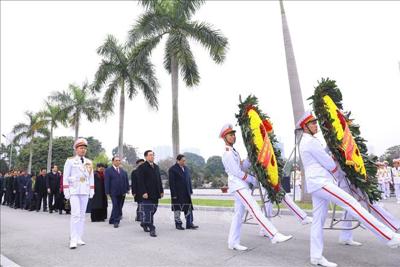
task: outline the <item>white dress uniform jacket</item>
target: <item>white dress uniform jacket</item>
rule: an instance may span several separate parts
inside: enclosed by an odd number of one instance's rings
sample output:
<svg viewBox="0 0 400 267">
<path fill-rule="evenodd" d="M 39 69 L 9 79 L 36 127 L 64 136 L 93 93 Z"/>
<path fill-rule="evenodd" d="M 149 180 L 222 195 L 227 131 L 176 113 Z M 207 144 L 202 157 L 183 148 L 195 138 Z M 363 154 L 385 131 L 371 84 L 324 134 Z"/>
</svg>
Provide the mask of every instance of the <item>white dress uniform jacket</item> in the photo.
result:
<svg viewBox="0 0 400 267">
<path fill-rule="evenodd" d="M 400 184 L 400 167 L 396 167 L 392 168 L 392 171 L 394 184 Z"/>
<path fill-rule="evenodd" d="M 94 194 L 94 177 L 92 161 L 84 157 L 83 157 L 83 164 L 80 156 L 76 156 L 67 159 L 64 168 L 63 179 L 63 183 L 64 193 L 66 196 L 71 195 L 89 195 L 91 198 Z"/>
<path fill-rule="evenodd" d="M 308 193 L 311 193 L 319 189 L 328 184 L 332 183 L 336 184 L 334 178 L 332 174 L 336 172 L 337 168 L 335 163 L 333 159 L 329 156 L 322 145 L 317 138 L 307 133 L 303 133 L 303 137 L 302 138 L 299 146 L 302 164 L 305 166 L 305 174 L 307 190 Z"/>
<path fill-rule="evenodd" d="M 230 146 L 226 146 L 223 155 L 222 160 L 225 170 L 228 175 L 228 181 L 229 193 L 232 193 L 240 189 L 244 189 L 245 188 L 249 189 L 249 182 L 256 186 L 256 179 L 252 176 L 246 173 L 246 171 L 251 165 L 247 159 L 242 162 L 240 156 L 238 152 L 234 150 L 234 148 Z"/>
</svg>

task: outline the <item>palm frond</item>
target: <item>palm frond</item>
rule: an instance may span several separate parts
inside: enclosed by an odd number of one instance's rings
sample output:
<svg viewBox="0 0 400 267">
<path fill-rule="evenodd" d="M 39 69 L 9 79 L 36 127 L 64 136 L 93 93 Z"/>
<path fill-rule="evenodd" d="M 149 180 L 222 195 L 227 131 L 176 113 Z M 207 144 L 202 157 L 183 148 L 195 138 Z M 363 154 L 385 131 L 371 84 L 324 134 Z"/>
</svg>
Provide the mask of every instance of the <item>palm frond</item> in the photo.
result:
<svg viewBox="0 0 400 267">
<path fill-rule="evenodd" d="M 144 80 L 138 77 L 135 80 L 135 82 L 142 91 L 146 100 L 150 107 L 155 108 L 157 111 L 158 109 L 158 97 L 157 99 L 158 92 L 158 88 L 156 87 L 150 87 L 148 83 Z"/>
<path fill-rule="evenodd" d="M 109 83 L 108 88 L 105 93 L 103 97 L 103 100 L 101 106 L 102 111 L 106 113 L 113 113 L 115 98 L 118 91 L 118 80 L 116 77 L 114 80 Z"/>
<path fill-rule="evenodd" d="M 200 76 L 198 70 L 198 68 L 193 55 L 188 41 L 186 37 L 179 33 L 175 33 L 169 35 L 166 46 L 168 47 L 168 54 L 176 57 L 181 70 L 181 73 L 185 82 L 187 86 L 193 86 L 198 84 L 200 80 Z"/>
<path fill-rule="evenodd" d="M 200 42 L 208 51 L 213 60 L 217 63 L 221 63 L 224 61 L 228 44 L 227 38 L 223 36 L 219 30 L 214 30 L 211 25 L 205 23 L 193 22 L 189 22 L 181 26 L 183 30 L 191 37 L 195 40 Z"/>
<path fill-rule="evenodd" d="M 154 12 L 150 11 L 140 16 L 136 23 L 128 33 L 128 37 L 127 46 L 132 47 L 142 38 L 149 38 L 155 36 L 162 35 L 167 32 L 171 24 L 170 20 L 167 16 L 163 16 Z"/>
</svg>

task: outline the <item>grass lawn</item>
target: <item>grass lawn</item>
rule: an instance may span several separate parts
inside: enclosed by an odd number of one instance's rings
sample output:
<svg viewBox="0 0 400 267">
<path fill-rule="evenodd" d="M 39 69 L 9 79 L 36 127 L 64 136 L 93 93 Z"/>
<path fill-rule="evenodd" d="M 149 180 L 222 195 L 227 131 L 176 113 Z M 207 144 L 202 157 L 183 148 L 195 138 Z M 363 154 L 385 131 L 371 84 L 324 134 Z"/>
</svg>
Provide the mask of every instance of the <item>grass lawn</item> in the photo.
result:
<svg viewBox="0 0 400 267">
<path fill-rule="evenodd" d="M 192 199 L 193 205 L 198 206 L 202 206 L 223 207 L 232 207 L 234 206 L 234 202 L 233 200 L 229 200 L 209 199 Z M 312 209 L 312 205 L 313 204 L 309 203 L 296 202 L 299 207 L 303 209 L 310 210 Z M 168 199 L 161 199 L 159 204 L 170 204 L 172 200 Z M 286 208 L 283 204 L 279 204 L 282 208 Z M 261 204 L 261 200 L 257 202 Z M 276 204 L 275 207 L 276 209 Z"/>
</svg>

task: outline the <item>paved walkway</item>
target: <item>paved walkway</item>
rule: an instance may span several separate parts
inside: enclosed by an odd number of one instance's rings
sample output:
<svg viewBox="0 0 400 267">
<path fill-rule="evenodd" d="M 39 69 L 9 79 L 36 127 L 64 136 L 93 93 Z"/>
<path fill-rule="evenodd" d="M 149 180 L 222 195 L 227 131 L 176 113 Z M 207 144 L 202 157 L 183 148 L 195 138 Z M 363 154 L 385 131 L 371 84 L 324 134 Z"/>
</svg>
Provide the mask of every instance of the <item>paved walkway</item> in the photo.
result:
<svg viewBox="0 0 400 267">
<path fill-rule="evenodd" d="M 152 238 L 141 230 L 137 223 L 133 221 L 135 205 L 127 202 L 124 209 L 124 218 L 119 229 L 115 229 L 107 223 L 91 223 L 88 214 L 84 239 L 87 245 L 74 250 L 68 249 L 69 216 L 63 215 L 22 211 L 1 206 L 1 253 L 20 266 L 122 266 L 276 266 L 309 266 L 309 237 L 310 225 L 302 226 L 291 216 L 284 215 L 273 219 L 274 224 L 282 233 L 294 235 L 293 239 L 285 243 L 273 245 L 266 238 L 258 236 L 258 227 L 250 224 L 244 225 L 242 231 L 242 244 L 251 247 L 250 251 L 244 252 L 227 250 L 227 236 L 232 215 L 232 211 L 195 211 L 195 222 L 201 229 L 179 231 L 174 229 L 172 212 L 167 208 L 160 208 L 155 217 L 158 234 L 158 238 Z M 325 256 L 341 266 L 367 266 L 400 267 L 400 249 L 390 249 L 383 245 L 366 230 L 359 228 L 355 230 L 355 239 L 365 244 L 358 248 L 339 245 L 337 241 L 339 232 L 332 230 L 325 231 Z M 390 201 L 385 205 L 400 218 L 400 206 Z"/>
</svg>

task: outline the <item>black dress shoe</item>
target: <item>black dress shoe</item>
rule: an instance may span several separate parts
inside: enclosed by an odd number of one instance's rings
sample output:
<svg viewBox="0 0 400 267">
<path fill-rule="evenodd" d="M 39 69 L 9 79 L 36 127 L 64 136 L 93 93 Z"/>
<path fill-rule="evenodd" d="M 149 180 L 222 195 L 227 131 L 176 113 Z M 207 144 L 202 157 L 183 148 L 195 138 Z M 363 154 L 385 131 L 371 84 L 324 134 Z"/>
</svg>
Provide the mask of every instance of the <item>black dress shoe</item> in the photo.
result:
<svg viewBox="0 0 400 267">
<path fill-rule="evenodd" d="M 118 228 L 119 227 L 119 223 L 114 223 L 114 228 Z"/>
<path fill-rule="evenodd" d="M 148 226 L 140 224 L 142 225 L 139 225 L 143 228 L 144 232 L 150 232 L 150 228 L 149 230 Z"/>
<path fill-rule="evenodd" d="M 191 224 L 193 225 L 186 226 L 186 229 L 190 229 L 194 230 L 199 228 L 200 227 L 195 225 Z"/>
<path fill-rule="evenodd" d="M 155 230 L 150 230 L 150 236 L 153 237 L 157 237 Z"/>
<path fill-rule="evenodd" d="M 53 210 L 50 210 L 49 213 L 53 213 Z"/>
<path fill-rule="evenodd" d="M 183 225 L 176 225 L 176 229 L 179 230 L 184 230 L 186 229 L 181 226 Z"/>
</svg>

